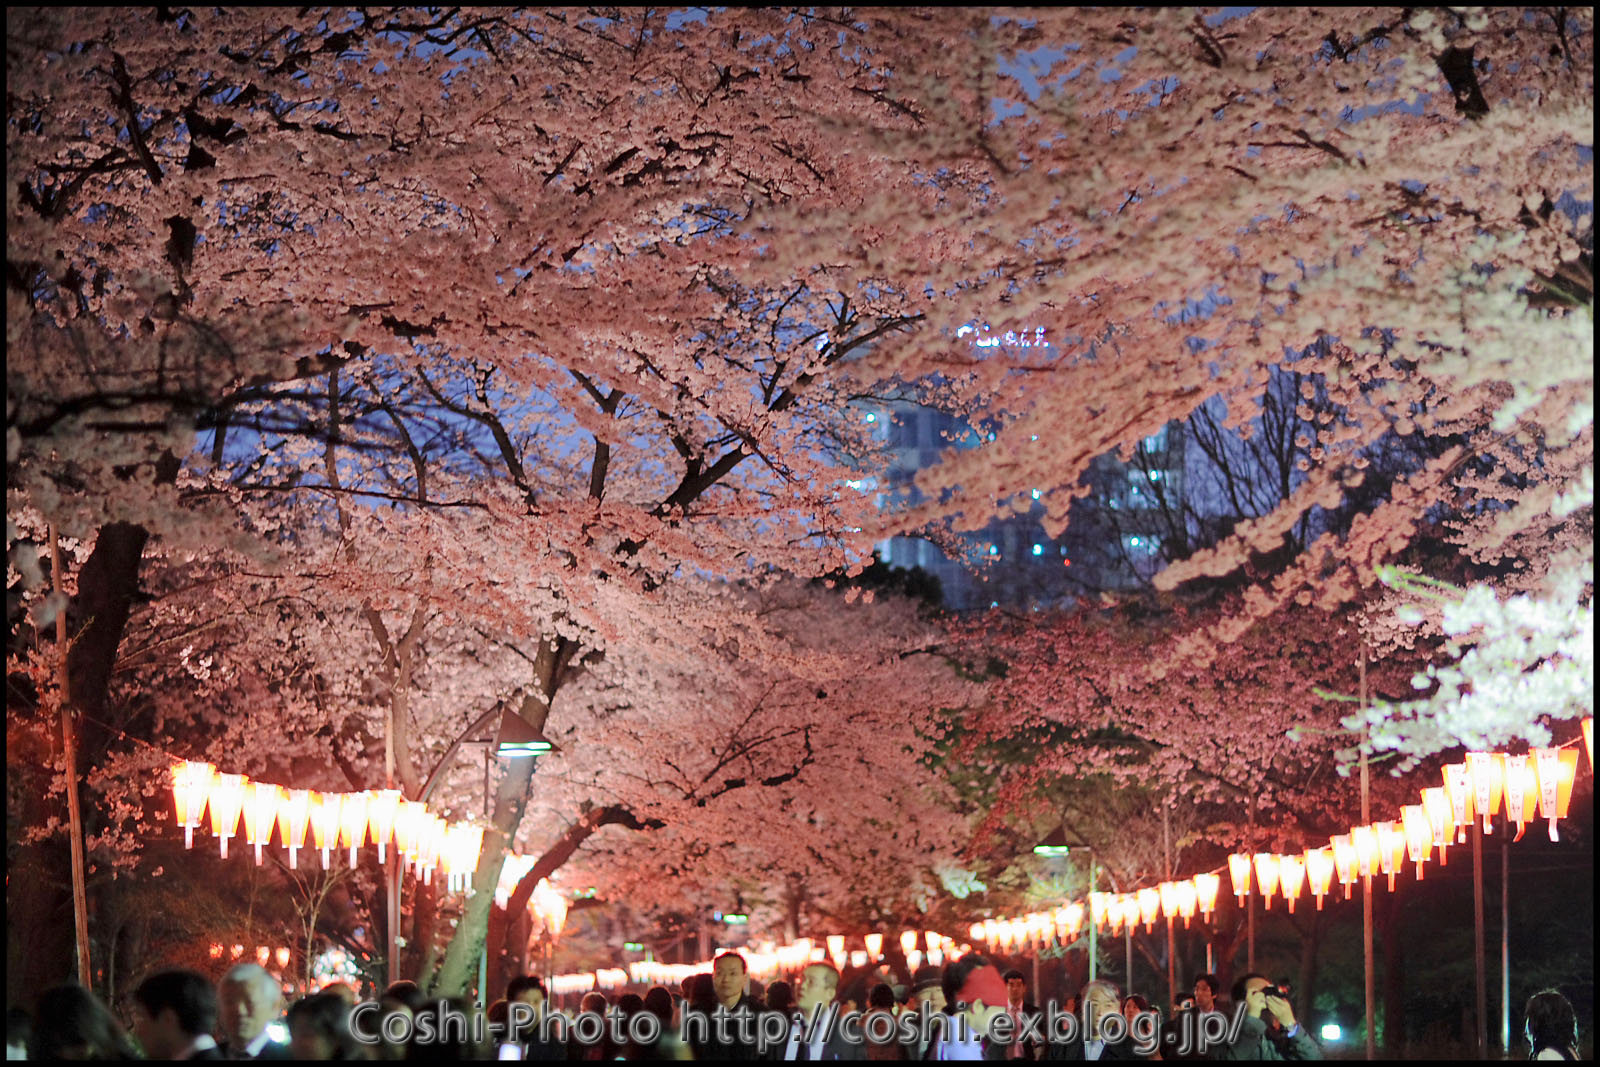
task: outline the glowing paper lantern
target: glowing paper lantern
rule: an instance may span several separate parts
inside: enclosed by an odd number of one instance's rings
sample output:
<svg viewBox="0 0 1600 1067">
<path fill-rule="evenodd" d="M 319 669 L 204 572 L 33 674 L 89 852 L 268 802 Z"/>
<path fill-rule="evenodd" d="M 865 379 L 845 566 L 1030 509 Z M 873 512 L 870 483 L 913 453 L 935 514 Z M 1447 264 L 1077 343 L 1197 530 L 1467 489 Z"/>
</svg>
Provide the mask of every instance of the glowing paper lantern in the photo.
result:
<svg viewBox="0 0 1600 1067">
<path fill-rule="evenodd" d="M 1420 804 L 1402 807 L 1402 832 L 1409 855 L 1415 866 L 1416 876 L 1420 881 L 1423 877 L 1423 865 L 1430 855 L 1433 842 L 1432 829 L 1424 806 Z"/>
<path fill-rule="evenodd" d="M 1540 816 L 1548 819 L 1550 840 L 1559 841 L 1557 819 L 1566 817 L 1575 776 L 1578 754 L 1574 748 L 1538 748 L 1533 750 L 1539 793 Z"/>
<path fill-rule="evenodd" d="M 1304 885 L 1305 863 L 1300 855 L 1282 855 L 1277 858 L 1277 874 L 1279 882 L 1278 887 L 1285 899 L 1289 913 L 1293 915 L 1295 902 Z"/>
<path fill-rule="evenodd" d="M 1334 836 L 1331 840 L 1335 873 L 1344 888 L 1344 899 L 1350 900 L 1352 892 L 1352 886 L 1356 877 L 1357 857 L 1351 834 Z"/>
<path fill-rule="evenodd" d="M 1322 910 L 1324 898 L 1330 889 L 1335 869 L 1333 858 L 1327 848 L 1308 849 L 1304 854 L 1304 866 L 1308 887 L 1315 899 L 1317 910 Z"/>
<path fill-rule="evenodd" d="M 1593 731 L 1593 717 L 1587 717 L 1581 721 L 1581 730 L 1585 748 L 1591 768 L 1591 775 L 1594 775 L 1594 765 L 1592 735 Z"/>
<path fill-rule="evenodd" d="M 402 799 L 397 806 L 393 829 L 393 835 L 396 851 L 408 860 L 413 858 L 417 848 L 423 822 L 427 812 L 425 804 Z"/>
<path fill-rule="evenodd" d="M 1172 881 L 1163 881 L 1157 887 L 1163 916 L 1170 922 L 1178 917 L 1177 910 L 1177 898 L 1176 883 Z"/>
<path fill-rule="evenodd" d="M 1352 828 L 1350 838 L 1356 857 L 1356 872 L 1363 879 L 1369 878 L 1378 868 L 1378 858 L 1379 852 L 1376 834 L 1372 826 L 1366 825 Z"/>
<path fill-rule="evenodd" d="M 220 839 L 220 852 L 222 859 L 227 857 L 228 840 L 237 833 L 245 797 L 246 776 L 233 774 L 219 774 L 212 780 L 208 798 L 208 805 L 213 833 Z"/>
<path fill-rule="evenodd" d="M 1115 895 L 1102 892 L 1093 892 L 1089 894 L 1090 908 L 1090 919 L 1097 927 L 1109 921 L 1114 928 L 1120 924 L 1120 919 L 1112 922 L 1109 912 L 1109 906 Z"/>
<path fill-rule="evenodd" d="M 281 946 L 276 950 L 275 957 L 280 969 L 287 967 L 291 957 L 291 950 L 285 946 Z"/>
<path fill-rule="evenodd" d="M 1109 895 L 1103 904 L 1103 915 L 1113 934 L 1120 931 L 1125 917 L 1123 903 L 1120 897 L 1115 895 Z"/>
<path fill-rule="evenodd" d="M 1146 933 L 1151 932 L 1160 908 L 1160 896 L 1158 890 L 1153 887 L 1147 887 L 1137 891 L 1137 905 L 1140 919 L 1144 924 Z"/>
<path fill-rule="evenodd" d="M 1066 944 L 1076 939 L 1083 926 L 1085 909 L 1080 902 L 1071 902 L 1065 908 L 1058 910 L 1057 916 L 1058 932 L 1064 928 L 1065 935 L 1062 939 L 1062 945 Z"/>
<path fill-rule="evenodd" d="M 1197 905 L 1202 917 L 1207 920 L 1215 909 L 1220 887 L 1220 875 L 1213 873 L 1203 873 L 1195 875 L 1193 880 L 1196 889 Z"/>
<path fill-rule="evenodd" d="M 1441 866 L 1447 865 L 1447 850 L 1454 825 L 1452 811 L 1452 803 L 1449 798 L 1447 790 L 1441 787 L 1433 787 L 1422 790 L 1423 806 L 1429 820 L 1433 845 L 1439 849 L 1439 859 Z"/>
<path fill-rule="evenodd" d="M 231 954 L 232 958 L 237 959 L 241 957 L 244 951 L 244 946 L 241 944 L 234 944 L 231 949 Z"/>
<path fill-rule="evenodd" d="M 1492 834 L 1492 819 L 1500 807 L 1503 794 L 1503 764 L 1497 754 L 1485 752 L 1467 752 L 1466 758 L 1475 812 L 1482 820 L 1482 832 L 1486 835 Z"/>
<path fill-rule="evenodd" d="M 267 946 L 257 946 L 256 954 L 258 963 L 263 967 L 267 966 L 271 957 L 271 949 Z"/>
<path fill-rule="evenodd" d="M 247 842 L 255 847 L 255 865 L 261 865 L 263 846 L 269 843 L 283 792 L 283 787 L 259 782 L 250 782 L 246 790 L 243 813 Z"/>
<path fill-rule="evenodd" d="M 369 795 L 366 791 L 344 794 L 341 809 L 339 840 L 340 845 L 350 850 L 350 865 L 353 869 L 357 864 L 357 851 L 365 842 L 367 830 L 367 812 L 369 801 Z"/>
<path fill-rule="evenodd" d="M 1451 817 L 1457 831 L 1457 843 L 1466 843 L 1466 829 L 1474 815 L 1472 807 L 1472 792 L 1470 776 L 1466 763 L 1446 765 L 1443 769 L 1444 787 L 1451 804 Z"/>
<path fill-rule="evenodd" d="M 1515 825 L 1516 831 L 1513 840 L 1520 841 L 1526 829 L 1526 823 L 1534 818 L 1539 793 L 1537 773 L 1532 758 L 1525 755 L 1506 755 L 1502 757 L 1505 806 L 1507 822 Z"/>
<path fill-rule="evenodd" d="M 1190 920 L 1196 911 L 1198 893 L 1194 881 L 1192 879 L 1178 882 L 1175 889 L 1179 914 L 1182 918 L 1186 929 L 1190 926 Z"/>
<path fill-rule="evenodd" d="M 449 827 L 446 833 L 441 855 L 449 887 L 453 890 L 466 890 L 476 868 L 481 850 L 483 826 L 465 823 L 458 823 Z"/>
<path fill-rule="evenodd" d="M 386 862 L 386 848 L 393 834 L 402 795 L 399 790 L 386 789 L 371 792 L 367 813 L 368 821 L 368 828 L 371 838 L 378 848 L 380 864 Z"/>
<path fill-rule="evenodd" d="M 943 939 L 941 935 L 934 931 L 926 930 L 924 934 L 925 943 L 929 952 L 938 951 L 943 951 Z"/>
<path fill-rule="evenodd" d="M 342 813 L 343 794 L 315 792 L 312 797 L 310 816 L 310 824 L 314 846 L 321 851 L 323 868 L 331 867 L 331 849 L 337 845 Z"/>
<path fill-rule="evenodd" d="M 917 942 L 918 936 L 917 932 L 913 930 L 904 930 L 899 937 L 899 943 L 903 952 L 908 955 L 914 950 Z"/>
<path fill-rule="evenodd" d="M 1374 824 L 1378 841 L 1380 870 L 1388 877 L 1388 889 L 1394 891 L 1396 883 L 1396 876 L 1403 868 L 1406 856 L 1407 843 L 1404 833 L 1395 821 L 1382 821 Z"/>
<path fill-rule="evenodd" d="M 209 954 L 211 959 L 220 959 L 225 951 L 224 946 L 220 943 L 211 943 L 209 947 Z"/>
<path fill-rule="evenodd" d="M 986 940 L 984 924 L 980 922 L 972 924 L 969 929 L 969 936 L 975 941 Z"/>
<path fill-rule="evenodd" d="M 192 848 L 193 830 L 199 826 L 216 771 L 215 767 L 209 763 L 200 761 L 185 761 L 172 766 L 171 771 L 176 822 L 185 829 L 185 848 Z"/>
<path fill-rule="evenodd" d="M 281 791 L 277 814 L 277 824 L 280 838 L 289 851 L 291 869 L 297 868 L 297 852 L 304 844 L 310 818 L 312 793 L 308 790 L 296 789 Z"/>
<path fill-rule="evenodd" d="M 864 938 L 864 944 L 871 961 L 880 959 L 883 940 L 883 935 L 879 933 L 868 933 Z"/>
<path fill-rule="evenodd" d="M 1243 905 L 1250 889 L 1250 880 L 1251 860 L 1249 856 L 1244 854 L 1234 854 L 1229 856 L 1229 869 L 1233 890 L 1239 904 Z"/>
<path fill-rule="evenodd" d="M 829 935 L 826 939 L 829 954 L 837 967 L 843 968 L 845 958 L 844 939 L 843 935 Z"/>
<path fill-rule="evenodd" d="M 1254 856 L 1254 867 L 1258 889 L 1264 900 L 1265 909 L 1270 911 L 1271 901 L 1278 883 L 1278 855 L 1262 852 Z"/>
</svg>

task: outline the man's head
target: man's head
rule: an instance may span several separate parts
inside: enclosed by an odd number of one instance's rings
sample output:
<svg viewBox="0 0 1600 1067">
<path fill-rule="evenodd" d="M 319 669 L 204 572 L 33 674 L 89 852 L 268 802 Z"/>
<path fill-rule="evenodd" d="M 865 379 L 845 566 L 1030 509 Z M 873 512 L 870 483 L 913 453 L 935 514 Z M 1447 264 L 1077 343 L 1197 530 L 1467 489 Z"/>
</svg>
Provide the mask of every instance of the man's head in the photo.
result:
<svg viewBox="0 0 1600 1067">
<path fill-rule="evenodd" d="M 280 983 L 265 968 L 255 963 L 242 963 L 230 968 L 219 985 L 219 1013 L 223 1033 L 231 1049 L 242 1049 L 256 1039 L 269 1024 L 277 1019 L 284 1005 Z"/>
<path fill-rule="evenodd" d="M 506 1000 L 511 1003 L 520 1002 L 530 1005 L 533 1009 L 536 1019 L 542 1019 L 546 996 L 542 979 L 532 975 L 520 975 L 513 978 L 507 983 Z"/>
<path fill-rule="evenodd" d="M 1207 972 L 1196 976 L 1191 984 L 1196 1008 L 1203 1012 L 1215 1011 L 1216 997 L 1220 982 L 1215 974 Z"/>
<path fill-rule="evenodd" d="M 809 1018 L 815 1009 L 829 1005 L 835 1000 L 840 981 L 840 974 L 833 964 L 826 962 L 812 962 L 802 972 L 799 989 L 796 999 L 796 1007 Z"/>
<path fill-rule="evenodd" d="M 1249 973 L 1236 980 L 1232 989 L 1232 994 L 1235 1004 L 1243 1004 L 1248 1014 L 1254 1017 L 1261 1017 L 1264 1010 L 1270 1008 L 1267 991 L 1275 988 L 1273 982 L 1265 976 L 1258 973 Z M 1277 997 L 1274 992 L 1273 999 L 1278 1006 L 1269 1015 L 1269 1020 L 1288 1010 L 1287 1002 Z"/>
<path fill-rule="evenodd" d="M 204 976 L 192 971 L 172 970 L 153 975 L 142 982 L 134 992 L 133 1019 L 135 1033 L 148 1059 L 171 1059 L 184 1050 L 200 1035 L 210 1033 L 217 1023 L 218 1005 L 216 990 Z"/>
<path fill-rule="evenodd" d="M 1024 1002 L 1027 989 L 1026 980 L 1021 971 L 1016 969 L 1012 969 L 1005 972 L 1004 977 L 1008 995 L 1008 1004 L 1013 1007 L 1020 1007 Z"/>
<path fill-rule="evenodd" d="M 737 952 L 722 952 L 713 961 L 712 980 L 716 998 L 719 1004 L 730 1008 L 736 1005 L 744 994 L 747 980 L 747 966 L 743 957 Z"/>
<path fill-rule="evenodd" d="M 1117 1014 L 1121 1011 L 1121 999 L 1119 990 L 1115 984 L 1103 979 L 1097 979 L 1086 984 L 1083 988 L 1081 998 L 1088 1023 L 1092 1030 L 1102 1017 Z"/>
</svg>

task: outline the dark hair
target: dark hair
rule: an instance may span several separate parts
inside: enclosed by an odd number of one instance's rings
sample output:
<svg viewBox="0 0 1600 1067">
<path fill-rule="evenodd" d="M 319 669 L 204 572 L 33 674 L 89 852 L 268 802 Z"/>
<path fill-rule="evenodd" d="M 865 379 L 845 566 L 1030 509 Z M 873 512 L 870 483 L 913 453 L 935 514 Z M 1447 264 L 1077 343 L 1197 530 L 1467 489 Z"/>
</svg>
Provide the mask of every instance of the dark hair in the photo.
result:
<svg viewBox="0 0 1600 1067">
<path fill-rule="evenodd" d="M 353 1038 L 349 1024 L 350 1006 L 338 993 L 320 992 L 299 999 L 288 1008 L 284 1023 L 292 1030 L 297 1024 L 312 1030 L 317 1036 L 332 1041 L 339 1057 L 347 1059 L 353 1051 Z"/>
<path fill-rule="evenodd" d="M 389 985 L 384 991 L 382 995 L 406 1002 L 414 995 L 420 994 L 421 990 L 415 981 L 407 980 L 399 980 Z"/>
<path fill-rule="evenodd" d="M 38 1002 L 37 1024 L 30 1034 L 26 1032 L 27 1014 L 14 1009 L 7 1016 L 7 1043 L 27 1043 L 29 1059 L 46 1060 L 68 1058 L 100 1060 L 137 1058 L 134 1046 L 115 1017 L 92 992 L 74 984 L 55 987 L 42 994 Z M 16 1030 L 19 1021 L 25 1028 L 19 1039 Z"/>
<path fill-rule="evenodd" d="M 793 990 L 790 984 L 782 979 L 773 981 L 766 989 L 766 1002 L 769 1009 L 787 1013 L 793 1008 L 794 1002 Z"/>
<path fill-rule="evenodd" d="M 674 1006 L 671 992 L 663 986 L 657 985 L 650 988 L 645 994 L 643 1000 L 644 1008 L 656 1015 L 661 1022 L 664 1029 L 670 1025 Z"/>
<path fill-rule="evenodd" d="M 1003 976 L 1003 981 L 1008 983 L 1014 979 L 1022 981 L 1026 983 L 1027 980 L 1022 971 L 1015 968 L 1006 971 Z"/>
<path fill-rule="evenodd" d="M 519 975 L 510 979 L 506 988 L 506 1000 L 517 1000 L 526 990 L 537 989 L 541 995 L 545 994 L 544 983 L 540 977 L 532 975 Z"/>
<path fill-rule="evenodd" d="M 465 997 L 430 998 L 415 1014 L 419 1021 L 427 1021 L 415 1029 L 407 1048 L 406 1059 L 433 1062 L 444 1060 L 469 1060 L 490 1058 L 490 1050 L 476 1038 L 482 1031 L 474 1021 L 478 1010 L 472 1001 Z M 432 1039 L 424 1042 L 422 1035 L 424 1030 L 432 1030 Z M 464 1027 L 449 1020 L 457 1016 L 465 1020 Z"/>
<path fill-rule="evenodd" d="M 616 1000 L 616 1006 L 626 1020 L 644 1009 L 643 997 L 635 993 L 625 993 Z"/>
<path fill-rule="evenodd" d="M 928 989 L 942 986 L 942 969 L 936 965 L 926 964 L 917 969 L 913 976 L 913 992 L 920 992 Z"/>
<path fill-rule="evenodd" d="M 1575 1012 L 1569 1000 L 1557 990 L 1547 989 L 1535 993 L 1527 1002 L 1525 1008 L 1525 1033 L 1535 1055 L 1546 1047 L 1568 1052 L 1575 1052 L 1578 1044 Z"/>
<path fill-rule="evenodd" d="M 1246 984 L 1252 979 L 1264 979 L 1271 983 L 1267 976 L 1256 972 L 1249 972 L 1237 978 L 1232 986 L 1231 997 L 1236 1004 L 1243 1004 L 1246 999 Z M 1212 991 L 1215 995 L 1215 986 Z"/>
<path fill-rule="evenodd" d="M 991 964 L 987 958 L 977 953 L 969 953 L 945 966 L 941 980 L 941 984 L 949 1010 L 954 1011 L 958 999 L 958 995 L 972 973 Z"/>
<path fill-rule="evenodd" d="M 505 998 L 500 998 L 491 1003 L 486 1010 L 486 1017 L 491 1027 L 498 1031 L 503 1031 L 508 1021 L 509 1009 L 509 1001 Z"/>
<path fill-rule="evenodd" d="M 1140 1012 L 1151 1012 L 1151 1003 L 1147 998 L 1140 994 L 1133 993 L 1128 995 L 1124 998 L 1123 1005 L 1124 1011 L 1128 1002 L 1133 1002 Z"/>
<path fill-rule="evenodd" d="M 196 1036 L 209 1033 L 216 1027 L 218 1016 L 218 996 L 210 981 L 197 972 L 186 970 L 169 970 L 149 976 L 135 989 L 133 997 L 153 1019 L 167 1008 L 174 1011 L 180 1029 L 187 1035 Z"/>
<path fill-rule="evenodd" d="M 1206 983 L 1214 999 L 1220 993 L 1220 980 L 1216 974 L 1209 972 L 1203 972 L 1196 975 L 1189 984 L 1190 989 L 1202 982 Z"/>
<path fill-rule="evenodd" d="M 868 1006 L 875 1009 L 891 1010 L 896 1004 L 893 988 L 886 983 L 880 982 L 873 986 L 868 996 Z"/>
<path fill-rule="evenodd" d="M 687 980 L 686 999 L 690 1008 L 701 1011 L 710 1011 L 716 1006 L 715 990 L 711 974 L 700 972 L 690 976 Z"/>
<path fill-rule="evenodd" d="M 716 965 L 729 958 L 735 959 L 740 963 L 741 969 L 744 973 L 748 974 L 748 964 L 744 957 L 739 953 L 735 951 L 725 951 L 718 954 L 713 961 L 713 970 L 715 970 Z"/>
</svg>

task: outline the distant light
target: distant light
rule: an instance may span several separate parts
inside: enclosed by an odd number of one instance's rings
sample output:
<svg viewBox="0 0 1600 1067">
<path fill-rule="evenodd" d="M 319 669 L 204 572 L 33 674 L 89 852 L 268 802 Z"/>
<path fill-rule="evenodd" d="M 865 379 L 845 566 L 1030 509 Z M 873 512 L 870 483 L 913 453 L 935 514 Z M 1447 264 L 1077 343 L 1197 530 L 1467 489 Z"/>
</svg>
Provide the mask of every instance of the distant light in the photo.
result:
<svg viewBox="0 0 1600 1067">
<path fill-rule="evenodd" d="M 1129 540 L 1130 545 L 1136 547 L 1141 544 L 1141 539 L 1137 536 L 1132 536 Z"/>
<path fill-rule="evenodd" d="M 1342 1032 L 1338 1023 L 1324 1023 L 1320 1029 L 1320 1036 L 1323 1041 L 1334 1042 L 1341 1040 Z"/>
<path fill-rule="evenodd" d="M 722 922 L 730 924 L 744 924 L 748 922 L 748 915 L 741 913 L 724 913 L 722 917 Z"/>
<path fill-rule="evenodd" d="M 865 421 L 869 423 L 875 422 L 877 417 L 875 413 L 868 412 L 865 417 Z"/>
<path fill-rule="evenodd" d="M 285 1023 L 278 1021 L 268 1022 L 265 1029 L 270 1041 L 277 1044 L 287 1044 L 290 1039 L 289 1031 Z"/>
<path fill-rule="evenodd" d="M 1070 558 L 1063 558 L 1063 566 L 1070 566 L 1071 562 Z"/>
<path fill-rule="evenodd" d="M 995 556 L 999 555 L 999 550 L 997 545 L 991 544 L 988 547 L 988 554 L 991 556 Z"/>
<path fill-rule="evenodd" d="M 624 942 L 623 947 L 625 951 L 643 951 L 643 943 L 630 941 L 628 942 Z"/>
<path fill-rule="evenodd" d="M 1032 554 L 1035 556 L 1041 556 L 1043 551 L 1043 546 L 1037 543 L 1032 546 Z"/>
<path fill-rule="evenodd" d="M 1031 489 L 1031 496 L 1033 500 L 1040 500 L 1042 497 L 1042 492 L 1038 489 Z"/>
</svg>

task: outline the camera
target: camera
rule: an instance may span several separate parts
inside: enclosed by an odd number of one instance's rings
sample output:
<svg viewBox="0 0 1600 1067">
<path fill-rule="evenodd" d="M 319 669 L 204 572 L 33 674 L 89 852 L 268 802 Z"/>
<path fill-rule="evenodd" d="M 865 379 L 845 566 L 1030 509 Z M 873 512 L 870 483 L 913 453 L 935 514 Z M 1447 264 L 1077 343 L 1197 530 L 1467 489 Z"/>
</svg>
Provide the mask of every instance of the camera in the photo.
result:
<svg viewBox="0 0 1600 1067">
<path fill-rule="evenodd" d="M 1265 997 L 1275 997 L 1286 1000 L 1290 999 L 1290 994 L 1288 989 L 1281 985 L 1271 985 L 1264 987 L 1261 991 Z"/>
</svg>

